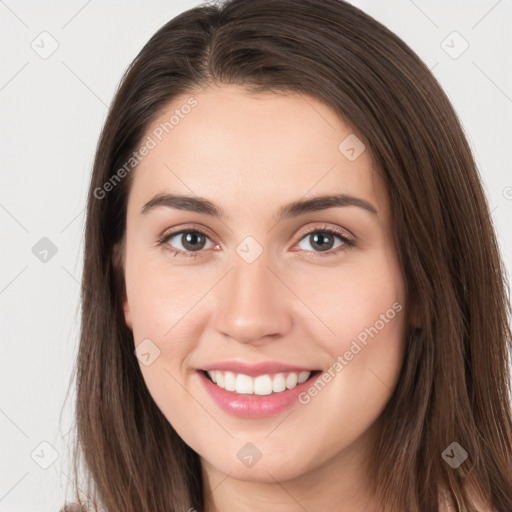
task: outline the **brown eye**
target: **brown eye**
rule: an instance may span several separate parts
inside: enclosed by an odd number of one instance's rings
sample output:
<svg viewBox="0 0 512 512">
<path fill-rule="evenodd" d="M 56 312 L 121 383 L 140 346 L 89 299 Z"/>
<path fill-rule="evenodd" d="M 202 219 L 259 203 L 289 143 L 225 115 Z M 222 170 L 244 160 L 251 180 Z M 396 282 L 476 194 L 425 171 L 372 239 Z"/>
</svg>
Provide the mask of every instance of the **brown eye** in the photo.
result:
<svg viewBox="0 0 512 512">
<path fill-rule="evenodd" d="M 187 251 L 196 251 L 204 248 L 205 243 L 207 237 L 201 233 L 194 231 L 190 231 L 186 232 L 181 232 L 170 238 L 178 237 L 181 242 L 183 248 Z"/>
<path fill-rule="evenodd" d="M 341 247 L 349 248 L 355 245 L 353 241 L 343 234 L 331 228 L 316 228 L 315 230 L 311 231 L 303 236 L 299 244 L 307 241 L 313 250 L 311 251 L 299 246 L 302 250 L 306 250 L 308 252 L 313 252 L 333 254 L 337 253 L 338 251 L 330 252 L 334 249 L 337 249 Z M 340 240 L 337 244 L 336 239 Z"/>
<path fill-rule="evenodd" d="M 167 249 L 176 256 L 190 257 L 194 257 L 204 248 L 209 238 L 205 233 L 197 230 L 181 230 L 181 231 L 165 235 L 159 240 L 159 244 L 163 245 Z"/>
</svg>

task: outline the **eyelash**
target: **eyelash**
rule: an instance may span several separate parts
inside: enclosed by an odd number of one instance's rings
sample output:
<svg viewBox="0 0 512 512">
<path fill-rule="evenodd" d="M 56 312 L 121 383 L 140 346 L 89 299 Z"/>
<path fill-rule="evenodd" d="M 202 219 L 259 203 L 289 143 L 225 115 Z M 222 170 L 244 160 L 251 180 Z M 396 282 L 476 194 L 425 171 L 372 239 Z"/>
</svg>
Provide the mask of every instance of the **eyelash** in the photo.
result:
<svg viewBox="0 0 512 512">
<path fill-rule="evenodd" d="M 329 250 L 324 253 L 315 251 L 304 251 L 310 253 L 312 252 L 321 257 L 337 255 L 339 251 L 347 251 L 356 245 L 355 240 L 347 236 L 342 232 L 327 226 L 319 226 L 303 234 L 300 239 L 299 242 L 308 236 L 314 233 L 326 233 L 330 235 L 338 237 L 345 244 L 333 250 Z M 195 228 L 194 229 L 190 228 L 170 233 L 164 233 L 157 241 L 157 246 L 164 246 L 164 249 L 170 252 L 175 257 L 196 258 L 201 251 L 184 251 L 178 250 L 167 244 L 168 240 L 177 235 L 187 233 L 195 233 L 208 238 L 210 237 L 204 232 Z"/>
</svg>

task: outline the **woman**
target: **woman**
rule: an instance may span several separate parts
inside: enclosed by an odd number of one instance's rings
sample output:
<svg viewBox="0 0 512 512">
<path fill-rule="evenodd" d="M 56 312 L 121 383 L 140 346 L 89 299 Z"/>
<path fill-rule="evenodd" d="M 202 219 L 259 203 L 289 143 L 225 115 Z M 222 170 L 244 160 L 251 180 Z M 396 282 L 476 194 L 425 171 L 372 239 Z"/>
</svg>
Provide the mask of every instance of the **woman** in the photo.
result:
<svg viewBox="0 0 512 512">
<path fill-rule="evenodd" d="M 82 298 L 83 316 L 77 371 L 76 489 L 81 456 L 90 481 L 83 509 L 136 511 L 327 510 L 353 511 L 512 510 L 512 426 L 508 360 L 511 343 L 503 269 L 477 169 L 454 110 L 430 71 L 397 36 L 355 7 L 338 0 L 235 0 L 193 8 L 170 21 L 151 38 L 127 71 L 111 107 L 97 149 L 88 202 Z"/>
</svg>

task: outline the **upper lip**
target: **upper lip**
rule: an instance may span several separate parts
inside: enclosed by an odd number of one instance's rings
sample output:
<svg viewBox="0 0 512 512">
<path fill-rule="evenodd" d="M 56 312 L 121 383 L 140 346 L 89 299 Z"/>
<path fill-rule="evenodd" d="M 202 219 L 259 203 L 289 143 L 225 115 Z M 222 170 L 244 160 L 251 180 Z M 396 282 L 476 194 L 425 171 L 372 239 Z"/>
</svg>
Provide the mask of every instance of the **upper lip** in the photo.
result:
<svg viewBox="0 0 512 512">
<path fill-rule="evenodd" d="M 280 373 L 295 372 L 299 373 L 307 371 L 312 372 L 316 370 L 307 367 L 290 365 L 274 361 L 268 361 L 257 363 L 249 363 L 241 361 L 223 361 L 204 366 L 200 369 L 207 371 L 215 370 L 226 371 L 230 371 L 234 373 L 243 374 L 254 377 L 259 375 Z"/>
</svg>

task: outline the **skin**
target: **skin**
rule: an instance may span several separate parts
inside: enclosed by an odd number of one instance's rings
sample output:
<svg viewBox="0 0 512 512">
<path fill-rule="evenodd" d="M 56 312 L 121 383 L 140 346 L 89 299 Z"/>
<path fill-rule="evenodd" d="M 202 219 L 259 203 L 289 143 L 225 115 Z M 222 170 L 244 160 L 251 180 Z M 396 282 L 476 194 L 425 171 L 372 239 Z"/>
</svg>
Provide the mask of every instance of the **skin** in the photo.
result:
<svg viewBox="0 0 512 512">
<path fill-rule="evenodd" d="M 123 313 L 137 345 L 148 337 L 161 353 L 149 366 L 139 363 L 150 394 L 179 435 L 201 458 L 207 511 L 267 511 L 288 512 L 300 510 L 378 511 L 382 504 L 369 500 L 366 460 L 379 425 L 378 420 L 395 387 L 403 359 L 407 316 L 405 285 L 394 244 L 389 196 L 367 149 L 353 162 L 338 150 L 338 144 L 355 131 L 326 105 L 311 97 L 297 94 L 251 94 L 236 86 L 212 87 L 193 95 L 199 103 L 141 162 L 136 170 L 128 199 L 126 238 L 122 249 L 126 288 Z M 404 308 L 306 405 L 298 403 L 273 418 L 241 419 L 220 410 L 201 386 L 196 369 L 213 362 L 236 359 L 251 362 L 270 360 L 327 370 L 364 328 L 372 326 L 396 301 Z M 377 216 L 357 206 L 334 207 L 276 223 L 272 217 L 284 203 L 331 193 L 345 193 L 367 200 L 377 209 Z M 161 207 L 141 215 L 142 206 L 161 192 L 205 197 L 226 211 L 230 220 L 221 220 L 205 214 Z M 315 246 L 309 233 L 326 225 L 358 238 L 355 246 L 347 249 L 337 237 L 328 257 Z M 185 238 L 180 234 L 159 246 L 158 237 L 170 231 L 199 229 L 208 235 L 204 247 L 175 258 L 164 246 L 187 251 Z M 250 234 L 264 250 L 250 265 L 237 254 L 236 247 Z M 250 469 L 240 462 L 236 453 L 249 441 L 259 449 L 263 457 Z M 192 95 L 177 97 L 147 131 L 165 121 Z"/>
</svg>

